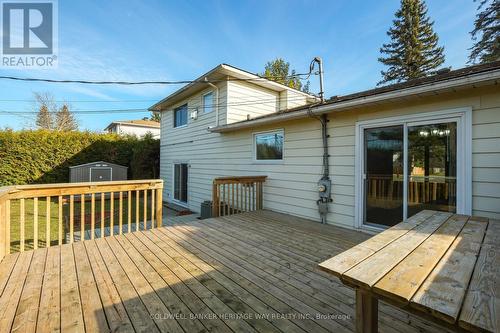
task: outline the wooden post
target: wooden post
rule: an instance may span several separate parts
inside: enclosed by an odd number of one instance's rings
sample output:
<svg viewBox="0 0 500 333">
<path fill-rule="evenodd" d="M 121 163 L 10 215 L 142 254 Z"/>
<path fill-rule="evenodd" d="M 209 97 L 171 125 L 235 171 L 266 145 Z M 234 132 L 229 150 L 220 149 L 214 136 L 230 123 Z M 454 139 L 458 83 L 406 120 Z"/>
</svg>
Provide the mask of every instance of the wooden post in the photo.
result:
<svg viewBox="0 0 500 333">
<path fill-rule="evenodd" d="M 156 190 L 156 217 L 157 227 L 161 227 L 162 225 L 163 220 L 162 209 L 163 205 L 162 196 L 162 188 L 160 188 Z"/>
<path fill-rule="evenodd" d="M 360 289 L 356 289 L 356 333 L 378 333 L 378 300 L 374 297 L 368 292 Z"/>
<path fill-rule="evenodd" d="M 85 233 L 84 235 L 85 229 L 85 195 L 83 192 L 80 196 L 80 241 L 86 240 L 85 239 Z"/>
<path fill-rule="evenodd" d="M 217 217 L 218 215 L 218 206 L 219 206 L 218 202 L 218 198 L 217 196 L 218 192 L 217 190 L 218 186 L 215 180 L 213 181 L 212 192 L 212 217 Z"/>
<path fill-rule="evenodd" d="M 155 192 L 156 192 L 153 188 L 151 191 L 151 205 L 150 203 L 151 208 L 151 212 L 150 217 L 151 215 L 151 228 L 154 228 L 155 214 L 156 209 L 155 202 Z"/>
</svg>

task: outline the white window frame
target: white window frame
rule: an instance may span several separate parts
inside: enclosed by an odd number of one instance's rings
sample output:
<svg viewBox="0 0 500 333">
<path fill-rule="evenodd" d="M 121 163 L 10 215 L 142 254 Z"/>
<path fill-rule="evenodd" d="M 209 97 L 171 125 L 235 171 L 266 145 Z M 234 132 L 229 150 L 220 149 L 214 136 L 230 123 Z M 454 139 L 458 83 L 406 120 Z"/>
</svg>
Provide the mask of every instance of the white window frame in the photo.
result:
<svg viewBox="0 0 500 333">
<path fill-rule="evenodd" d="M 172 202 L 176 204 L 185 208 L 188 208 L 189 204 L 189 173 L 190 165 L 188 161 L 176 161 L 172 163 L 172 188 L 171 186 L 172 194 Z M 178 164 L 186 164 L 187 166 L 188 177 L 187 188 L 187 200 L 186 202 L 180 201 L 182 200 L 175 199 L 175 165 Z"/>
<path fill-rule="evenodd" d="M 356 122 L 355 153 L 355 227 L 359 228 L 379 230 L 385 228 L 372 225 L 363 224 L 364 206 L 365 204 L 363 184 L 364 160 L 364 129 L 398 125 L 403 125 L 404 133 L 403 135 L 404 145 L 403 149 L 404 153 L 403 177 L 405 180 L 403 186 L 403 218 L 406 219 L 407 209 L 408 151 L 408 126 L 437 123 L 440 122 L 457 122 L 457 201 L 456 206 L 457 214 L 471 215 L 472 209 L 472 107 L 464 107 L 462 108 L 448 109 L 439 111 L 389 117 Z"/>
<path fill-rule="evenodd" d="M 252 144 L 253 150 L 252 148 L 253 162 L 256 164 L 280 164 L 284 163 L 285 157 L 285 132 L 283 128 L 279 128 L 281 129 L 276 129 L 265 131 L 256 132 L 252 133 L 252 138 L 253 142 Z M 271 134 L 274 133 L 281 133 L 283 137 L 282 159 L 271 159 L 261 160 L 257 159 L 256 139 L 258 135 L 267 134 Z"/>
<path fill-rule="evenodd" d="M 215 107 L 214 103 L 215 99 L 215 95 L 213 90 L 207 92 L 203 94 L 202 93 L 202 98 L 201 105 L 202 103 L 203 114 L 210 113 L 211 113 L 214 111 Z M 205 97 L 210 94 L 212 95 L 212 104 L 210 110 L 211 111 L 207 111 L 207 109 L 205 105 Z"/>
<path fill-rule="evenodd" d="M 183 128 L 188 126 L 190 114 L 189 113 L 189 108 L 188 103 L 184 103 L 174 108 L 173 109 L 173 128 L 176 129 Z M 174 126 L 176 125 L 176 115 L 175 117 L 176 110 L 184 106 L 185 106 L 186 106 L 186 124 L 178 126 Z"/>
</svg>

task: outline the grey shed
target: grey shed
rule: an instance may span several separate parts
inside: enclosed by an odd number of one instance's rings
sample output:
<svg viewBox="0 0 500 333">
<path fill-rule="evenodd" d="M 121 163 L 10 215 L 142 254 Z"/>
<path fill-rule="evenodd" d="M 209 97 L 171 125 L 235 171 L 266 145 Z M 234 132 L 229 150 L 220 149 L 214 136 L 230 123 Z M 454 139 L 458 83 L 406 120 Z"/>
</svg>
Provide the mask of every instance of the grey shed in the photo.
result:
<svg viewBox="0 0 500 333">
<path fill-rule="evenodd" d="M 94 162 L 78 165 L 70 167 L 70 183 L 81 182 L 89 182 L 110 181 L 127 180 L 127 167 L 119 165 L 112 163 L 101 161 Z"/>
</svg>

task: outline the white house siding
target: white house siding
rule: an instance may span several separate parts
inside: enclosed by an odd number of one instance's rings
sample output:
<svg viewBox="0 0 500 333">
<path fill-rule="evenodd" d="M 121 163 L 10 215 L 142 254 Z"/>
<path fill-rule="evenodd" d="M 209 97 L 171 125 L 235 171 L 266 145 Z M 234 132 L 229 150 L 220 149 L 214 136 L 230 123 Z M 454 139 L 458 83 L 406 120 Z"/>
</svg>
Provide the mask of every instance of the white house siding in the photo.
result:
<svg viewBox="0 0 500 333">
<path fill-rule="evenodd" d="M 170 127 L 162 126 L 167 132 L 162 133 L 162 177 L 165 181 L 165 199 L 170 200 L 172 189 L 172 161 L 189 161 L 189 208 L 194 211 L 199 211 L 201 202 L 211 198 L 211 182 L 214 177 L 236 175 L 267 175 L 268 179 L 264 187 L 264 208 L 318 220 L 316 204 L 317 196 L 317 182 L 321 175 L 322 147 L 319 122 L 313 119 L 304 119 L 223 134 L 209 133 L 206 129 L 212 121 L 199 119 L 196 127 L 185 129 L 186 139 L 193 141 L 175 145 L 163 145 L 164 139 L 180 142 L 184 141 Z M 355 197 L 354 193 L 355 127 L 357 121 L 399 115 L 464 107 L 473 107 L 473 194 L 473 214 L 500 218 L 500 96 L 498 87 L 422 98 L 417 102 L 401 102 L 382 107 L 351 111 L 329 115 L 330 174 L 333 184 L 333 199 L 327 219 L 329 223 L 350 227 L 354 226 Z M 252 156 L 252 133 L 271 129 L 285 129 L 284 163 L 280 164 L 254 164 Z M 172 124 L 171 113 L 164 113 L 162 121 Z"/>
<path fill-rule="evenodd" d="M 239 81 L 229 81 L 228 84 L 227 94 L 228 98 L 228 106 L 227 123 L 231 123 L 246 120 L 248 115 L 252 118 L 272 113 L 279 109 L 279 92 L 274 91 L 261 87 L 249 82 Z"/>
<path fill-rule="evenodd" d="M 142 137 L 146 135 L 147 133 L 151 133 L 152 134 L 154 138 L 160 138 L 160 128 L 153 128 L 136 126 L 123 124 L 118 124 L 116 125 L 117 129 L 117 133 L 123 135 L 125 134 L 130 135 L 134 135 L 138 137 Z"/>
</svg>

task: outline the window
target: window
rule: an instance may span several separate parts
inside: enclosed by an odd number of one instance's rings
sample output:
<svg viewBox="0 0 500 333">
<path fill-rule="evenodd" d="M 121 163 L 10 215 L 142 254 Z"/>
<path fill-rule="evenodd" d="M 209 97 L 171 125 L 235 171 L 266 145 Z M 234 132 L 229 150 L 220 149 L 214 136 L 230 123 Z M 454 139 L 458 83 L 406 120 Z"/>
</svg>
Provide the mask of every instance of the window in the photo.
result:
<svg viewBox="0 0 500 333">
<path fill-rule="evenodd" d="M 213 92 L 211 92 L 204 94 L 202 97 L 202 106 L 204 110 L 204 113 L 209 113 L 213 111 L 214 104 L 213 106 L 214 101 L 213 96 Z"/>
<path fill-rule="evenodd" d="M 174 127 L 178 127 L 187 125 L 188 112 L 188 108 L 187 104 L 185 104 L 175 109 L 174 110 Z"/>
<path fill-rule="evenodd" d="M 254 135 L 255 139 L 254 141 L 255 147 L 255 159 L 258 161 L 278 161 L 283 160 L 283 153 L 284 133 L 281 129 L 281 131 L 276 131 L 264 133 L 259 133 Z"/>
</svg>

